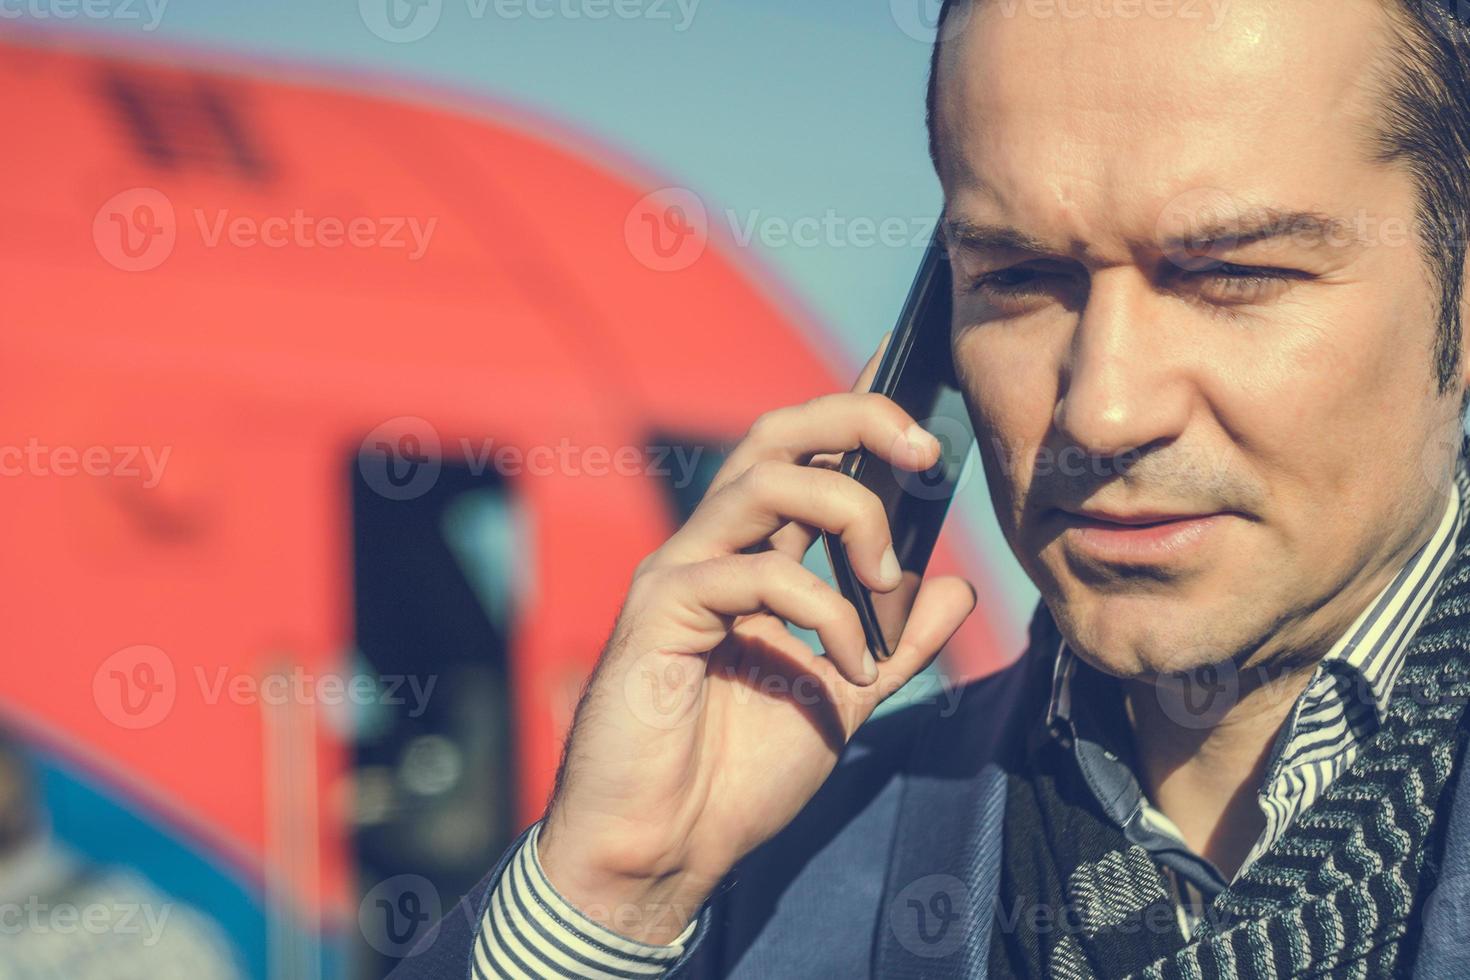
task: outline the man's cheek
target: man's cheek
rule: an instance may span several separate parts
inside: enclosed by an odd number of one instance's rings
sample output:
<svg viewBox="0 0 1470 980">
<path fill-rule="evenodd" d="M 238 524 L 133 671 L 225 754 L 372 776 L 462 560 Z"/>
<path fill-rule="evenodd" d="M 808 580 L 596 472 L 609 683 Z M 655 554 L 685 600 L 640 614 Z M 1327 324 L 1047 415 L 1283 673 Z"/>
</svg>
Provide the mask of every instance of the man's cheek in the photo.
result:
<svg viewBox="0 0 1470 980">
<path fill-rule="evenodd" d="M 977 432 L 977 440 L 992 493 L 1002 495 L 1007 499 L 1024 499 L 1026 490 L 1032 483 L 1034 472 L 1035 450 L 1024 450 L 1021 443 L 1011 442 L 994 429 L 989 429 Z"/>
</svg>

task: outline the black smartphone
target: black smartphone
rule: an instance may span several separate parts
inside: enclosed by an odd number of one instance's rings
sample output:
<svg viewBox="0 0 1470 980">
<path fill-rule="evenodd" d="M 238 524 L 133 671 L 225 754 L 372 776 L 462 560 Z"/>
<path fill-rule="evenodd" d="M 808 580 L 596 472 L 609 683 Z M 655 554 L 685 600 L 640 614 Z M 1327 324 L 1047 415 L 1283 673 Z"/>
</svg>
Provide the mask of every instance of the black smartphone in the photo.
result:
<svg viewBox="0 0 1470 980">
<path fill-rule="evenodd" d="M 845 454 L 839 469 L 873 491 L 884 504 L 903 577 L 900 585 L 889 593 L 873 593 L 857 579 L 839 536 L 825 531 L 822 536 L 838 590 L 857 608 L 872 653 L 878 661 L 890 657 L 901 636 L 946 515 L 975 444 L 974 430 L 957 381 L 951 349 L 952 274 L 939 231 L 935 231 L 869 390 L 888 396 L 938 439 L 942 452 L 935 466 L 921 473 L 898 469 L 863 448 Z"/>
</svg>

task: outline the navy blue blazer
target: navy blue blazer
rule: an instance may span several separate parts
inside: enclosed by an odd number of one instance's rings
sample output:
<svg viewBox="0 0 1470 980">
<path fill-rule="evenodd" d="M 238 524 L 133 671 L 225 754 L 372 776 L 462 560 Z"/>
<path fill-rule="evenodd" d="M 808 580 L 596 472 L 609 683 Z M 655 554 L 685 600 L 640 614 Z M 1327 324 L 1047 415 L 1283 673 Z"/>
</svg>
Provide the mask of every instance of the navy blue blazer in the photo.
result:
<svg viewBox="0 0 1470 980">
<path fill-rule="evenodd" d="M 1042 605 L 1033 619 L 1027 653 L 1013 665 L 991 676 L 872 721 L 856 733 L 829 780 L 789 826 L 742 861 L 705 905 L 684 955 L 670 974 L 679 980 L 795 978 L 830 979 L 985 978 L 1000 875 L 1007 765 L 1041 731 L 1040 720 L 1049 688 L 1050 656 L 1059 638 Z M 1470 783 L 1463 765 L 1457 780 L 1439 891 L 1426 900 L 1426 926 L 1414 973 L 1416 980 L 1463 980 L 1470 972 Z M 389 980 L 464 980 L 469 974 L 476 929 L 490 894 L 524 833 L 494 868 L 394 972 Z"/>
</svg>

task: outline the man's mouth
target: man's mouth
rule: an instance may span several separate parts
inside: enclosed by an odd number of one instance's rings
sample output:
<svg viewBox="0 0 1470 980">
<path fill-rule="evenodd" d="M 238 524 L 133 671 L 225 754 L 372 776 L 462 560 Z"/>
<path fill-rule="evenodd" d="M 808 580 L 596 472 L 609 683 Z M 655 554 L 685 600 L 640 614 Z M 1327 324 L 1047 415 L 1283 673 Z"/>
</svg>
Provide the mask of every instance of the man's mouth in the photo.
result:
<svg viewBox="0 0 1470 980">
<path fill-rule="evenodd" d="M 1186 513 L 1154 511 L 1111 512 L 1088 509 L 1078 512 L 1056 509 L 1051 515 L 1063 525 L 1062 537 L 1068 547 L 1081 555 L 1103 563 L 1126 564 L 1155 564 L 1184 557 L 1217 536 L 1232 515 L 1227 512 Z"/>
</svg>

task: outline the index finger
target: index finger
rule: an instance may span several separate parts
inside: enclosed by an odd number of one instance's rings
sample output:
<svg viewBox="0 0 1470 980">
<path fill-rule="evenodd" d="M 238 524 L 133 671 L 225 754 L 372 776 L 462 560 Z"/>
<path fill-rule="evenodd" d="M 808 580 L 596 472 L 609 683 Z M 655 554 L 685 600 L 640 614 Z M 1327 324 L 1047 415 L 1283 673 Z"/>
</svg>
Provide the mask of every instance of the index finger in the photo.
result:
<svg viewBox="0 0 1470 980">
<path fill-rule="evenodd" d="M 884 354 L 892 336 L 892 329 L 882 335 L 877 348 L 860 372 L 850 391 L 857 393 L 865 392 L 870 389 Z M 813 455 L 808 465 L 831 469 L 839 468 L 843 455 L 839 453 L 824 453 Z"/>
</svg>

